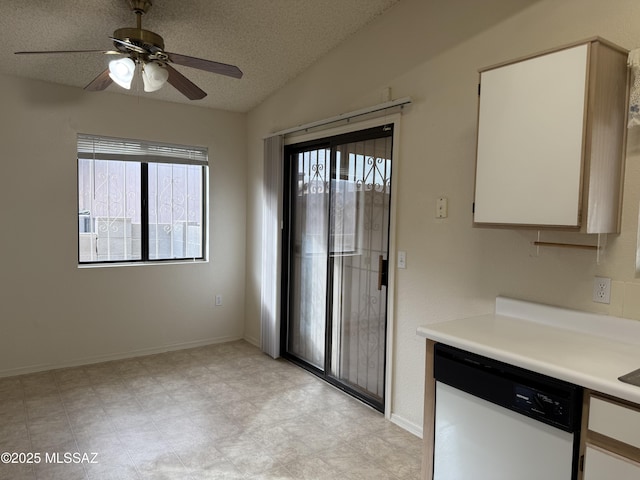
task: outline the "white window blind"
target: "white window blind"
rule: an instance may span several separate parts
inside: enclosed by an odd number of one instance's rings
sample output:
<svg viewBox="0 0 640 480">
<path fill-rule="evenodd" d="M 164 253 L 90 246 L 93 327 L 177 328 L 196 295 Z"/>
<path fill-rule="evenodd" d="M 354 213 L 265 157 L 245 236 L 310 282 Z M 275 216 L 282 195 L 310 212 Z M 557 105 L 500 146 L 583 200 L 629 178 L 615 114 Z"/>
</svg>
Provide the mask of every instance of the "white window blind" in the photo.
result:
<svg viewBox="0 0 640 480">
<path fill-rule="evenodd" d="M 82 134 L 78 134 L 78 159 L 131 161 L 138 162 L 201 165 L 208 166 L 208 149 L 204 147 L 187 146 L 154 142 L 148 142 L 140 140 L 126 139 Z"/>
</svg>

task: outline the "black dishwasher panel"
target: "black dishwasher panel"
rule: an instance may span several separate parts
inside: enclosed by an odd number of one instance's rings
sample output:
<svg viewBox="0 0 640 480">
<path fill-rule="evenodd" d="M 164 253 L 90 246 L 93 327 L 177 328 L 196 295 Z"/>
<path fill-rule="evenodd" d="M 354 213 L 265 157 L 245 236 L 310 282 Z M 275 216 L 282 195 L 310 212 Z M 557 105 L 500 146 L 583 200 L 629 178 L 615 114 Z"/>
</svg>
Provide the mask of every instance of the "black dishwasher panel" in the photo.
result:
<svg viewBox="0 0 640 480">
<path fill-rule="evenodd" d="M 582 388 L 576 385 L 446 345 L 438 343 L 435 347 L 434 364 L 434 377 L 438 381 L 477 397 L 563 430 L 572 433 L 580 431 L 582 400 Z"/>
</svg>

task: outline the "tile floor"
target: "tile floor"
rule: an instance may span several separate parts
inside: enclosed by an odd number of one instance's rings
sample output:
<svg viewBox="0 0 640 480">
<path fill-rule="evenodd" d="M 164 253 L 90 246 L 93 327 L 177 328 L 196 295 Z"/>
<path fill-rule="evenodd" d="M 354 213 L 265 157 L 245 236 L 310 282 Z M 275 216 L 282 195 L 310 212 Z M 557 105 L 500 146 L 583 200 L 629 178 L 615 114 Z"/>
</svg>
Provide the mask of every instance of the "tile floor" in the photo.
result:
<svg viewBox="0 0 640 480">
<path fill-rule="evenodd" d="M 406 480 L 420 478 L 421 440 L 382 418 L 383 416 L 286 361 L 270 359 L 250 344 L 241 341 L 142 357 L 0 379 L 0 451 L 30 454 L 35 462 L 40 454 L 39 464 L 0 464 L 0 480 L 43 479 L 49 480 L 102 479 L 124 480 L 133 479 L 275 479 Z"/>
</svg>

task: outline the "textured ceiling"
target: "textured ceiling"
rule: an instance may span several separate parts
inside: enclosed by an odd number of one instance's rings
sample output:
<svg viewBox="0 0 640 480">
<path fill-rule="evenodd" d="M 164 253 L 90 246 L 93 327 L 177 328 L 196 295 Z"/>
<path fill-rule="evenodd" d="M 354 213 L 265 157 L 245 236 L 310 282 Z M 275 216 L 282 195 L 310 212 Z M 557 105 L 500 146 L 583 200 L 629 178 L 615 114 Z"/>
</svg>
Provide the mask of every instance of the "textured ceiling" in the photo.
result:
<svg viewBox="0 0 640 480">
<path fill-rule="evenodd" d="M 135 83 L 129 93 L 113 83 L 107 90 L 175 102 L 192 103 L 207 107 L 243 112 L 250 110 L 352 34 L 399 0 L 153 0 L 153 6 L 142 19 L 142 27 L 163 36 L 167 51 L 237 65 L 245 75 L 239 80 L 181 66 L 175 67 L 209 95 L 203 99 L 191 102 L 169 85 L 154 93 L 145 93 Z M 117 28 L 135 27 L 136 19 L 126 0 L 0 0 L 0 37 L 3 47 L 0 53 L 0 72 L 12 75 L 79 87 L 83 87 L 107 66 L 110 57 L 102 54 L 14 55 L 14 51 L 114 49 L 109 38 Z"/>
</svg>

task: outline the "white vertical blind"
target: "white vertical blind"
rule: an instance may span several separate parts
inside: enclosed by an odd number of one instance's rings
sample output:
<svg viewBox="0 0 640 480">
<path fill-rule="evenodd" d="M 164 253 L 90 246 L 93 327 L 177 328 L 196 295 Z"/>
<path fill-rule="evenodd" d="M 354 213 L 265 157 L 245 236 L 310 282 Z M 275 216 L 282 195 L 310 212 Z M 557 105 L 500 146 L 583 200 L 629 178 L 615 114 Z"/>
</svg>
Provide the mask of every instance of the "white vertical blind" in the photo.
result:
<svg viewBox="0 0 640 480">
<path fill-rule="evenodd" d="M 262 351 L 274 358 L 280 357 L 280 310 L 279 305 L 280 283 L 280 252 L 281 242 L 283 158 L 284 138 L 280 135 L 268 137 L 264 141 L 263 205 L 262 222 L 262 261 L 261 284 L 261 345 Z"/>
</svg>

